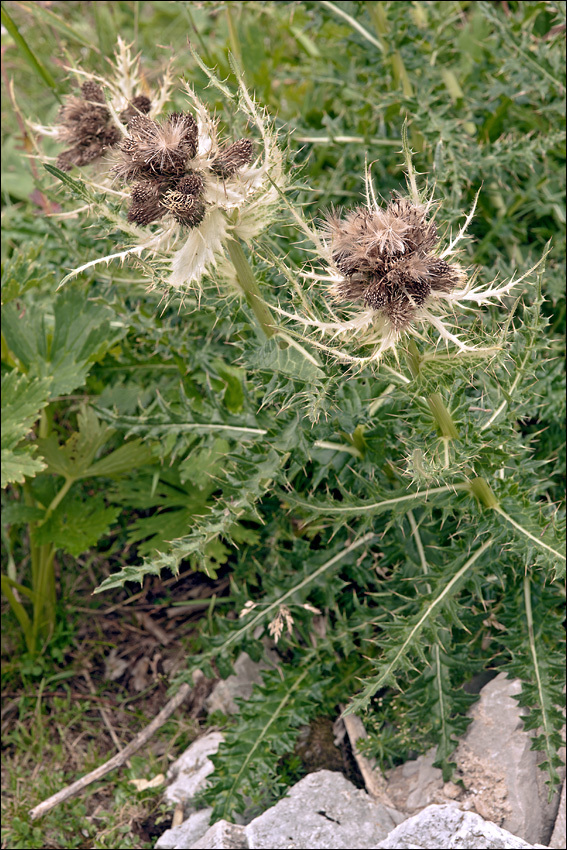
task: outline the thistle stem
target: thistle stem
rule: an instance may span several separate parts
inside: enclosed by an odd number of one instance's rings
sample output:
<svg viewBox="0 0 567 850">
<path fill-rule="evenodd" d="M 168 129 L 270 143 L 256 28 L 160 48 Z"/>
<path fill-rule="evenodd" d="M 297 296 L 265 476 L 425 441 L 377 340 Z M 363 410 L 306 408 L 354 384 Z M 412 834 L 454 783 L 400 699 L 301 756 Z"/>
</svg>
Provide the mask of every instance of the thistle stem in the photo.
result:
<svg viewBox="0 0 567 850">
<path fill-rule="evenodd" d="M 247 303 L 253 312 L 263 332 L 268 339 L 278 334 L 277 324 L 269 308 L 262 297 L 258 284 L 243 250 L 241 243 L 233 239 L 229 239 L 226 244 L 229 255 L 236 272 L 238 282 L 244 294 Z"/>
</svg>

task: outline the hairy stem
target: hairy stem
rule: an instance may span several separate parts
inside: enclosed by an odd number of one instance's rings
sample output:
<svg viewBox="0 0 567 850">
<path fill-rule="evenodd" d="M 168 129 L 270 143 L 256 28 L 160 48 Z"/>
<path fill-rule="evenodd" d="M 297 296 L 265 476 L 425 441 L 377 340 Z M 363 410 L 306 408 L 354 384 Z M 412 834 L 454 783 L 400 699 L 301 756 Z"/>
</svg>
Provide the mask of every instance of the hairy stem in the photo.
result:
<svg viewBox="0 0 567 850">
<path fill-rule="evenodd" d="M 277 324 L 262 296 L 257 282 L 240 243 L 232 238 L 226 242 L 229 255 L 236 272 L 238 281 L 242 289 L 249 306 L 252 310 L 263 332 L 268 339 L 278 334 Z"/>
</svg>

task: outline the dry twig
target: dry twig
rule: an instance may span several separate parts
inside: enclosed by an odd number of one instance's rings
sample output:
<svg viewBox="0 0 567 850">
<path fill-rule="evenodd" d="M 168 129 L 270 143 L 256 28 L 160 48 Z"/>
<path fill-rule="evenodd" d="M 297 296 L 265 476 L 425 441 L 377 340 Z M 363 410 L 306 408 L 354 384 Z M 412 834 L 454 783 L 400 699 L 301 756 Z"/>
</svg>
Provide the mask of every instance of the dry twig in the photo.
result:
<svg viewBox="0 0 567 850">
<path fill-rule="evenodd" d="M 122 750 L 105 763 L 70 785 L 45 800 L 30 811 L 31 821 L 39 818 L 59 804 L 81 793 L 87 786 L 100 779 L 115 769 L 123 765 L 136 751 L 140 749 L 169 718 L 173 713 L 184 701 L 192 688 L 185 682 L 149 725 L 144 729 Z"/>
</svg>

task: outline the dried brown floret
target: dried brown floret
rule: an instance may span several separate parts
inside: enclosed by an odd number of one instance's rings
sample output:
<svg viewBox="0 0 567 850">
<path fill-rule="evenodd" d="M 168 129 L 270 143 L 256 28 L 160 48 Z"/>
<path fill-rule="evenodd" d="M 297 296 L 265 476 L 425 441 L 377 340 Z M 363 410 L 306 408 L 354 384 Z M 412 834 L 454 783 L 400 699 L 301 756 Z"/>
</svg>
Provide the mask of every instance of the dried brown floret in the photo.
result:
<svg viewBox="0 0 567 850">
<path fill-rule="evenodd" d="M 120 132 L 113 122 L 109 111 L 106 107 L 102 88 L 93 81 L 86 81 L 81 88 L 82 97 L 70 96 L 59 112 L 58 139 L 72 147 L 58 155 L 57 164 L 63 170 L 69 171 L 74 165 L 80 166 L 86 165 L 104 154 L 107 149 L 116 145 L 120 138 Z"/>
<path fill-rule="evenodd" d="M 104 104 L 105 100 L 103 89 L 99 84 L 92 80 L 86 80 L 81 87 L 81 92 L 84 100 Z"/>
<path fill-rule="evenodd" d="M 122 122 L 123 123 L 128 125 L 134 117 L 141 114 L 146 115 L 150 112 L 152 104 L 150 99 L 144 95 L 137 95 L 132 100 L 128 107 L 121 112 L 119 117 Z"/>
<path fill-rule="evenodd" d="M 167 191 L 162 200 L 163 206 L 167 208 L 178 222 L 190 228 L 197 226 L 203 221 L 206 213 L 206 207 L 203 199 L 199 195 L 189 194 L 182 190 L 180 190 L 176 187 Z"/>
<path fill-rule="evenodd" d="M 120 147 L 124 159 L 114 170 L 125 180 L 135 179 L 142 175 L 149 176 L 182 176 L 187 162 L 196 153 L 197 125 L 192 116 L 174 112 L 164 123 L 159 123 L 141 114 L 134 115 L 129 122 L 130 137 L 124 140 Z"/>
<path fill-rule="evenodd" d="M 161 190 L 160 182 L 152 181 L 144 181 L 135 184 L 132 188 L 131 193 L 131 205 L 128 214 L 128 220 L 136 223 L 140 225 L 146 225 L 161 218 L 167 213 L 167 209 L 160 204 Z"/>
<path fill-rule="evenodd" d="M 231 177 L 237 170 L 251 162 L 253 157 L 254 146 L 252 141 L 248 139 L 240 139 L 231 144 L 220 149 L 218 154 L 211 166 L 213 172 L 223 179 Z"/>
</svg>

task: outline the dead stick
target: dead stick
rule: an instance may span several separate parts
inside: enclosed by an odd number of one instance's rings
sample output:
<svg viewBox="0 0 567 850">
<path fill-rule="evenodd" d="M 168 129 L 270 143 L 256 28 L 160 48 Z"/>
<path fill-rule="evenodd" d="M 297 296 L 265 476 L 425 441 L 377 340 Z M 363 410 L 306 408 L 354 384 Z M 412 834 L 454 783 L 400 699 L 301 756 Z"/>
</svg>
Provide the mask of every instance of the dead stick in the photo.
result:
<svg viewBox="0 0 567 850">
<path fill-rule="evenodd" d="M 365 783 L 368 792 L 370 796 L 386 805 L 393 806 L 387 792 L 387 784 L 383 775 L 377 766 L 374 759 L 370 759 L 362 755 L 358 750 L 356 745 L 358 741 L 367 737 L 367 733 L 363 724 L 359 717 L 355 715 L 347 715 L 342 717 L 350 742 L 352 751 Z M 344 706 L 340 708 L 344 711 Z"/>
<path fill-rule="evenodd" d="M 103 777 L 118 767 L 122 766 L 137 750 L 141 748 L 168 719 L 171 715 L 183 702 L 191 691 L 189 684 L 184 683 L 149 725 L 145 728 L 122 750 L 105 763 L 75 782 L 53 795 L 35 807 L 30 812 L 31 821 L 37 819 L 59 804 L 82 792 L 84 788 Z"/>
</svg>

